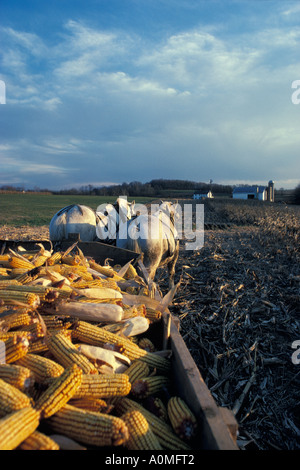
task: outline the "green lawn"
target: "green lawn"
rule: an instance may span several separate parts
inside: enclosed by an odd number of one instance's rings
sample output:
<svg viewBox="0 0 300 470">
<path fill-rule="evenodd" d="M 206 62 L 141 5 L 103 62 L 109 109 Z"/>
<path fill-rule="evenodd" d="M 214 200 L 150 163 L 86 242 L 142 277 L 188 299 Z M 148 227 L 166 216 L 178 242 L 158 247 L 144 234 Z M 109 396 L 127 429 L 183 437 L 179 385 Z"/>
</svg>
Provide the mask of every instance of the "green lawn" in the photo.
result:
<svg viewBox="0 0 300 470">
<path fill-rule="evenodd" d="M 6 193 L 0 195 L 0 225 L 21 226 L 25 225 L 32 226 L 37 226 L 48 225 L 51 219 L 56 212 L 67 205 L 74 203 L 84 204 L 94 209 L 103 203 L 111 203 L 116 201 L 116 196 L 110 197 L 106 196 L 62 195 L 43 194 L 33 193 Z M 132 198 L 128 197 L 128 201 L 134 200 L 140 203 L 151 202 L 150 198 Z"/>
</svg>

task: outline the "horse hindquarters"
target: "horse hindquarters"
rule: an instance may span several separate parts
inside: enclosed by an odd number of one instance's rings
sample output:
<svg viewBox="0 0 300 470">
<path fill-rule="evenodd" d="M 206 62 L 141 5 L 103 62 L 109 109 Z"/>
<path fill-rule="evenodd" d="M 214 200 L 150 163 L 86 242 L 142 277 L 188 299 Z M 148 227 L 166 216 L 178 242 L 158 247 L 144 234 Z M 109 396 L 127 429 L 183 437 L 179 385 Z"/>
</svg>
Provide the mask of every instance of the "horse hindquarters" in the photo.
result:
<svg viewBox="0 0 300 470">
<path fill-rule="evenodd" d="M 96 217 L 92 209 L 86 206 L 75 206 L 66 214 L 66 238 L 68 238 L 69 234 L 78 233 L 81 241 L 87 242 L 95 240 L 96 236 Z"/>
</svg>

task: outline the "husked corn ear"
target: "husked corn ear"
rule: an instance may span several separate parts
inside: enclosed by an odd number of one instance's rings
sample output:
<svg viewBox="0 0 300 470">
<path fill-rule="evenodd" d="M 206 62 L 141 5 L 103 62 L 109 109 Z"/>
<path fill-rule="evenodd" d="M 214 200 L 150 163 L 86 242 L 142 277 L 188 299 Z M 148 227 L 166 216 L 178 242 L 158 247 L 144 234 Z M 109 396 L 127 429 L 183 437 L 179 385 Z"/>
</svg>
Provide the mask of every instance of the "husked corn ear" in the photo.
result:
<svg viewBox="0 0 300 470">
<path fill-rule="evenodd" d="M 118 274 L 112 267 L 108 266 L 104 266 L 100 265 L 92 260 L 90 260 L 89 263 L 90 268 L 106 276 L 107 277 L 115 280 L 118 281 L 124 280 L 123 278 L 118 275 Z"/>
<path fill-rule="evenodd" d="M 74 322 L 74 320 L 70 317 L 65 316 L 61 317 L 57 315 L 45 315 L 44 317 L 43 315 L 43 320 L 46 326 L 47 330 L 66 329 L 70 328 Z"/>
<path fill-rule="evenodd" d="M 124 374 L 128 375 L 130 383 L 132 384 L 137 380 L 143 377 L 145 377 L 149 375 L 150 371 L 149 366 L 144 362 L 137 360 L 136 359 L 124 372 Z"/>
<path fill-rule="evenodd" d="M 34 267 L 34 268 L 21 273 L 17 273 L 15 269 L 16 279 L 17 281 L 24 285 L 29 283 L 36 279 L 39 275 L 40 271 L 40 267 Z"/>
<path fill-rule="evenodd" d="M 129 264 L 128 268 L 124 276 L 125 279 L 133 279 L 138 276 L 138 274 L 134 266 L 131 265 L 133 264 Z"/>
<path fill-rule="evenodd" d="M 34 381 L 34 377 L 32 371 L 31 371 L 25 367 L 19 365 L 13 364 L 0 364 L 0 378 L 9 384 L 24 392 L 28 391 L 33 385 Z"/>
<path fill-rule="evenodd" d="M 172 426 L 176 434 L 182 439 L 189 440 L 194 437 L 197 426 L 197 421 L 194 415 L 191 411 L 187 405 L 184 400 L 177 396 L 174 396 L 169 399 L 167 407 L 168 413 L 169 418 Z"/>
<path fill-rule="evenodd" d="M 31 406 L 31 401 L 29 397 L 24 393 L 20 391 L 20 390 L 1 379 L 0 380 L 0 416 L 3 416 L 16 410 L 18 410 L 26 407 Z"/>
<path fill-rule="evenodd" d="M 146 311 L 145 316 L 152 322 L 157 322 L 161 320 L 162 315 L 160 311 L 149 307 L 146 307 Z"/>
<path fill-rule="evenodd" d="M 171 450 L 191 450 L 190 446 L 176 435 L 171 427 L 153 414 L 140 404 L 133 400 L 126 397 L 118 399 L 114 404 L 116 412 L 118 416 L 121 416 L 128 411 L 137 410 L 141 412 L 147 420 L 152 430 L 158 439 L 163 448 Z"/>
<path fill-rule="evenodd" d="M 81 385 L 77 390 L 73 398 L 75 399 L 80 398 L 107 398 L 117 396 L 125 396 L 129 394 L 131 387 L 128 376 L 124 374 L 119 373 L 115 374 L 83 375 Z"/>
<path fill-rule="evenodd" d="M 4 345 L 0 352 L 5 354 L 3 358 L 1 353 L 1 362 L 8 363 L 6 364 L 12 363 L 16 361 L 22 357 L 27 354 L 29 347 L 29 343 L 28 339 L 24 336 L 16 334 L 3 341 Z"/>
<path fill-rule="evenodd" d="M 141 338 L 138 342 L 138 346 L 143 349 L 149 352 L 155 352 L 156 350 L 156 349 L 153 343 L 149 338 L 145 337 L 143 338 Z"/>
<path fill-rule="evenodd" d="M 122 337 L 91 324 L 83 321 L 78 321 L 73 331 L 73 336 L 83 342 L 97 346 L 102 346 L 106 343 L 114 344 L 119 346 L 123 349 L 122 353 L 127 356 L 131 360 L 140 359 L 141 361 L 145 362 L 151 367 L 163 372 L 168 372 L 170 369 L 170 362 L 168 359 L 146 351 L 140 348 L 129 339 Z"/>
<path fill-rule="evenodd" d="M 51 334 L 46 337 L 46 343 L 50 351 L 59 363 L 65 367 L 67 367 L 73 364 L 77 364 L 82 370 L 84 374 L 97 374 L 98 372 L 97 368 L 88 360 L 88 358 L 78 351 L 76 347 L 61 331 Z"/>
<path fill-rule="evenodd" d="M 35 408 L 41 412 L 42 418 L 48 418 L 54 414 L 66 404 L 74 395 L 81 384 L 82 376 L 82 370 L 75 364 L 74 364 L 66 369 L 59 377 L 55 378 L 51 384 L 41 395 L 35 404 Z"/>
<path fill-rule="evenodd" d="M 99 446 L 118 446 L 124 444 L 128 438 L 128 430 L 124 421 L 117 417 L 97 412 L 88 411 L 74 407 L 74 406 L 67 404 L 50 418 L 48 422 L 52 430 L 85 444 Z"/>
<path fill-rule="evenodd" d="M 31 435 L 26 438 L 18 447 L 19 450 L 59 450 L 60 448 L 58 444 L 52 439 L 48 436 L 38 431 L 34 431 Z"/>
<path fill-rule="evenodd" d="M 90 411 L 106 413 L 108 413 L 111 411 L 112 407 L 111 405 L 108 405 L 106 401 L 100 398 L 92 398 L 86 397 L 88 398 L 82 397 L 84 398 L 75 399 L 71 399 L 69 403 L 70 405 Z"/>
<path fill-rule="evenodd" d="M 35 307 L 39 306 L 40 302 L 40 299 L 38 295 L 32 292 L 26 292 L 15 290 L 5 289 L 7 290 L 1 289 L 0 292 L 0 300 L 2 299 L 6 305 L 14 305 L 19 302 L 25 304 Z"/>
<path fill-rule="evenodd" d="M 62 258 L 62 253 L 60 252 L 55 252 L 48 258 L 47 262 L 48 266 L 53 266 L 55 264 L 60 262 Z"/>
<path fill-rule="evenodd" d="M 0 279 L 0 289 L 4 289 L 10 286 L 14 286 L 21 285 L 21 284 L 18 280 L 14 279 Z M 1 275 L 1 270 L 0 273 Z"/>
<path fill-rule="evenodd" d="M 159 442 L 157 438 L 151 429 L 146 419 L 141 412 L 137 410 L 133 410 L 128 412 L 121 416 L 121 419 L 123 419 L 127 426 L 129 434 L 129 439 L 125 442 L 125 447 L 131 450 L 161 450 L 163 449 Z"/>
<path fill-rule="evenodd" d="M 131 389 L 133 396 L 140 399 L 145 398 L 158 392 L 169 385 L 170 385 L 170 381 L 168 377 L 164 376 L 150 376 L 148 377 L 140 378 L 133 383 Z"/>
<path fill-rule="evenodd" d="M 4 418 L 0 419 L 0 450 L 13 450 L 17 448 L 21 443 L 36 430 L 39 425 L 40 421 L 40 416 L 39 412 L 35 410 L 31 407 L 27 407 L 20 410 L 15 411 L 5 416 Z"/>
<path fill-rule="evenodd" d="M 166 423 L 170 422 L 169 421 L 167 410 L 167 409 L 164 403 L 159 397 L 154 396 L 150 396 L 143 400 L 143 404 L 147 410 L 148 410 L 156 416 L 161 419 Z"/>
<path fill-rule="evenodd" d="M 52 378 L 59 377 L 64 371 L 64 367 L 51 359 L 46 357 L 35 354 L 29 353 L 27 355 L 21 358 L 17 362 L 17 364 L 26 368 L 29 369 L 34 376 L 36 382 L 43 383 L 47 381 L 47 379 Z"/>
<path fill-rule="evenodd" d="M 15 256 L 11 256 L 9 260 L 9 266 L 12 268 L 21 268 L 29 270 L 35 268 L 34 264 L 24 258 L 19 257 Z"/>
<path fill-rule="evenodd" d="M 13 311 L 12 309 L 12 313 L 3 319 L 2 328 L 7 331 L 11 330 L 12 329 L 31 324 L 34 321 L 33 316 L 28 310 L 27 308 L 23 308 L 25 309 L 20 309 Z"/>
</svg>

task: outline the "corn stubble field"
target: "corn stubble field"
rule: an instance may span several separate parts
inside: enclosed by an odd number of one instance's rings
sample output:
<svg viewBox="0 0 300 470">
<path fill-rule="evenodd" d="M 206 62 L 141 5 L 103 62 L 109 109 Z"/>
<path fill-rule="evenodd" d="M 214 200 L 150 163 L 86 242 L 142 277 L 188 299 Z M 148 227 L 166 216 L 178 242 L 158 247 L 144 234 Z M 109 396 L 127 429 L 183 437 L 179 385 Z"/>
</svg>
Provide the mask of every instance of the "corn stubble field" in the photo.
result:
<svg viewBox="0 0 300 470">
<path fill-rule="evenodd" d="M 299 400 L 300 378 L 300 364 L 293 363 L 292 356 L 295 351 L 292 347 L 293 342 L 300 340 L 300 304 L 299 241 L 300 207 L 292 205 L 223 199 L 205 201 L 205 246 L 199 251 L 186 251 L 184 240 L 180 241 L 181 247 L 175 280 L 180 283 L 170 311 L 180 319 L 180 331 L 190 352 L 217 404 L 232 409 L 239 424 L 238 446 L 242 449 L 249 450 L 253 449 L 270 450 L 274 449 L 293 450 L 300 448 L 300 407 Z M 48 225 L 24 226 L 14 227 L 11 222 L 0 227 L 0 239 L 48 239 Z M 159 269 L 156 280 L 163 292 L 167 291 L 165 269 Z M 196 204 L 194 200 L 185 200 L 179 202 Z"/>
</svg>

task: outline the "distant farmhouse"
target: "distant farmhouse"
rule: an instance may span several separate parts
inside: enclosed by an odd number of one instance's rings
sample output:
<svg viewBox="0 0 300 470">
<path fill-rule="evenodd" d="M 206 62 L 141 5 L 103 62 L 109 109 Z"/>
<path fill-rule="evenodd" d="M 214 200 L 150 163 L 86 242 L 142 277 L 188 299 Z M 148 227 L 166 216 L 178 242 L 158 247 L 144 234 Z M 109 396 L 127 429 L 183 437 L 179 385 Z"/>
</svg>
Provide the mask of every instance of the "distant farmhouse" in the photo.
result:
<svg viewBox="0 0 300 470">
<path fill-rule="evenodd" d="M 211 191 L 207 191 L 203 193 L 196 193 L 193 195 L 193 199 L 200 199 L 213 198 L 213 195 Z"/>
<path fill-rule="evenodd" d="M 242 186 L 234 188 L 232 195 L 234 199 L 255 199 L 265 201 L 274 202 L 274 181 L 270 180 L 267 186 L 261 186 L 257 185 L 249 186 Z"/>
</svg>

